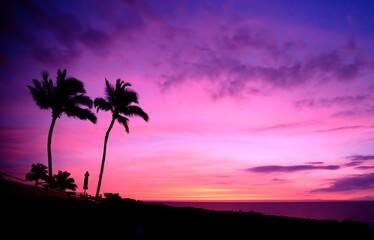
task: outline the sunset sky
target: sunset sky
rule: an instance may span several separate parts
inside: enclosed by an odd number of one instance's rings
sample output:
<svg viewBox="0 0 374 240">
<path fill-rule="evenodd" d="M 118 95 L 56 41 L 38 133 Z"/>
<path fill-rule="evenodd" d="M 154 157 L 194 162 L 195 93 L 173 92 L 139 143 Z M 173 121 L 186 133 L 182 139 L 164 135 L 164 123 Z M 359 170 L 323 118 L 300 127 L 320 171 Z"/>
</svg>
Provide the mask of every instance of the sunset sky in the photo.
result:
<svg viewBox="0 0 374 240">
<path fill-rule="evenodd" d="M 47 139 L 51 118 L 51 110 L 40 110 L 33 100 L 28 88 L 34 78 L 40 80 L 42 71 L 48 71 L 54 80 L 58 69 L 67 69 L 67 75 L 82 80 L 91 99 L 104 96 L 105 78 L 113 83 L 119 78 L 132 84 L 132 89 L 139 93 L 139 106 L 151 117 L 148 123 L 140 118 L 130 118 L 130 135 L 116 122 L 109 138 L 101 192 L 118 192 L 121 196 L 142 200 L 235 200 L 374 199 L 374 1 L 306 1 L 245 1 L 214 0 L 208 1 L 133 1 L 75 1 L 20 0 L 16 1 L 2 1 L 0 9 L 1 28 L 0 48 L 0 171 L 22 178 L 29 172 L 33 163 L 47 164 Z M 63 116 L 56 122 L 52 142 L 53 171 L 69 171 L 78 186 L 77 192 L 83 192 L 84 172 L 90 172 L 88 194 L 95 194 L 100 168 L 105 133 L 111 120 L 111 113 L 99 111 L 97 124 Z"/>
</svg>

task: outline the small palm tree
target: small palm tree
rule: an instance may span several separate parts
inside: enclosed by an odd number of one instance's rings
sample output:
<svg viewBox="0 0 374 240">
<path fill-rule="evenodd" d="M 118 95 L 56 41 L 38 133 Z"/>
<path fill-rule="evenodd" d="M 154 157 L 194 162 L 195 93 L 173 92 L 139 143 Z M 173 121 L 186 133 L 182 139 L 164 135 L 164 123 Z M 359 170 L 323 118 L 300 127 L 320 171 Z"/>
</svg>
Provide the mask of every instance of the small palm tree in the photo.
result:
<svg viewBox="0 0 374 240">
<path fill-rule="evenodd" d="M 64 113 L 69 117 L 77 117 L 82 120 L 89 120 L 94 123 L 96 123 L 96 116 L 88 109 L 79 107 L 82 106 L 86 106 L 91 109 L 93 102 L 89 97 L 84 95 L 85 90 L 82 82 L 74 78 L 66 78 L 66 69 L 62 72 L 58 69 L 56 84 L 48 77 L 48 73 L 42 73 L 43 81 L 33 80 L 32 79 L 34 86 L 28 86 L 33 97 L 37 105 L 42 109 L 52 109 L 52 120 L 49 131 L 47 144 L 48 152 L 48 160 L 49 178 L 52 179 L 52 162 L 51 145 L 53 128 L 57 119 Z"/>
<path fill-rule="evenodd" d="M 116 85 L 112 86 L 105 78 L 105 85 L 106 83 L 105 92 L 105 98 L 97 98 L 94 100 L 94 104 L 97 109 L 97 113 L 101 108 L 101 110 L 108 111 L 112 111 L 112 119 L 108 129 L 105 136 L 104 143 L 104 147 L 101 167 L 98 184 L 96 195 L 97 198 L 99 195 L 100 189 L 103 173 L 106 154 L 106 148 L 109 134 L 116 120 L 123 125 L 127 133 L 129 133 L 129 129 L 128 124 L 129 119 L 124 116 L 138 116 L 142 118 L 146 121 L 150 120 L 149 119 L 148 115 L 138 106 L 132 104 L 138 104 L 138 98 L 137 93 L 127 88 L 132 85 L 129 83 L 125 83 L 119 79 L 116 81 Z"/>
<path fill-rule="evenodd" d="M 65 172 L 59 171 L 58 170 L 58 174 L 54 175 L 54 186 L 56 189 L 60 189 L 62 191 L 66 191 L 64 190 L 69 189 L 75 191 L 77 187 L 76 183 L 75 185 L 75 181 L 73 178 L 69 178 L 70 174 L 71 175 L 69 172 L 63 171 Z"/>
<path fill-rule="evenodd" d="M 47 181 L 48 178 L 47 173 L 47 167 L 44 165 L 40 163 L 36 163 L 38 164 L 32 164 L 32 167 L 30 173 L 27 173 L 26 176 L 26 181 L 35 181 L 35 187 L 37 187 L 39 183 L 39 180 L 42 180 Z"/>
</svg>

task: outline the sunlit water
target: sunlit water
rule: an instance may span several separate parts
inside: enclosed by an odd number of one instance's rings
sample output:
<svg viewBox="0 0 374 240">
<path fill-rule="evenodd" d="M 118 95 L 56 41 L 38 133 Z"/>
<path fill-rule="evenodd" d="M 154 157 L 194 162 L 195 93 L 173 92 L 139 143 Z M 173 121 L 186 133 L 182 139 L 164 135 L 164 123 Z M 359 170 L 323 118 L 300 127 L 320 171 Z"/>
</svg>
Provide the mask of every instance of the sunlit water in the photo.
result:
<svg viewBox="0 0 374 240">
<path fill-rule="evenodd" d="M 175 207 L 185 207 L 189 206 L 197 208 L 201 208 L 220 211 L 241 211 L 245 212 L 250 211 L 257 212 L 268 215 L 274 215 L 291 217 L 306 218 L 322 220 L 336 220 L 341 221 L 349 219 L 354 221 L 358 221 L 369 224 L 374 226 L 374 201 L 326 201 L 322 202 L 156 202 Z"/>
</svg>

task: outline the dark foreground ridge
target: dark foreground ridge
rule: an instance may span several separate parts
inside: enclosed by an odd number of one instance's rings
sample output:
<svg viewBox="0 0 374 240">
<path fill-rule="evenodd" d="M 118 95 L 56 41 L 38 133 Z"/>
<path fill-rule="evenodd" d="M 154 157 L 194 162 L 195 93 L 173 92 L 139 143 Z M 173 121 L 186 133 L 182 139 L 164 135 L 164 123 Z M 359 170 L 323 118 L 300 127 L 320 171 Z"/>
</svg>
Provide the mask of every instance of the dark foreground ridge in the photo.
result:
<svg viewBox="0 0 374 240">
<path fill-rule="evenodd" d="M 84 200 L 73 197 L 65 197 L 49 194 L 34 194 L 31 188 L 20 194 L 15 186 L 8 186 L 16 183 L 2 181 L 1 194 L 2 201 L 1 206 L 2 220 L 1 227 L 3 236 L 8 236 L 13 239 L 27 238 L 52 239 L 56 238 L 91 239 L 101 238 L 106 239 L 216 239 L 269 239 L 285 237 L 289 239 L 324 239 L 331 236 L 335 238 L 351 236 L 355 239 L 372 239 L 368 236 L 374 236 L 374 227 L 359 222 L 347 221 L 340 222 L 336 221 L 324 221 L 264 215 L 259 213 L 249 212 L 215 211 L 185 207 L 171 207 L 159 204 L 147 204 L 130 199 L 106 200 L 99 202 Z"/>
</svg>

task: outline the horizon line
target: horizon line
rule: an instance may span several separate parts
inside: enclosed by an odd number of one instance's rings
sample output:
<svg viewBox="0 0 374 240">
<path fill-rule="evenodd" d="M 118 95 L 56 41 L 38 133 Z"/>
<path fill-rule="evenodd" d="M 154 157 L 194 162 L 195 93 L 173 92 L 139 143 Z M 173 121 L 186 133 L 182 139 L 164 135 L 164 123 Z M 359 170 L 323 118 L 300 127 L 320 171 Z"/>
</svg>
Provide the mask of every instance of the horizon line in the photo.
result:
<svg viewBox="0 0 374 240">
<path fill-rule="evenodd" d="M 217 203 L 221 202 L 225 202 L 229 203 L 230 202 L 234 203 L 244 202 L 242 203 L 249 202 L 299 202 L 357 202 L 370 201 L 374 201 L 374 199 L 346 199 L 342 200 L 336 199 L 300 199 L 302 200 L 288 199 L 284 200 L 278 199 L 280 200 L 140 200 L 138 201 L 147 202 L 153 202 L 157 203 L 170 202 L 183 202 L 190 203 L 188 202 L 194 203 L 192 202 L 201 203 L 205 202 L 209 203 L 213 203 L 217 202 Z"/>
</svg>

